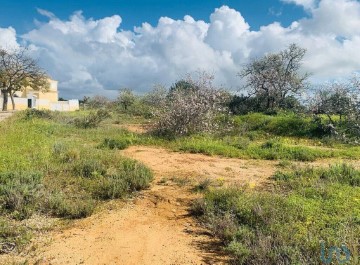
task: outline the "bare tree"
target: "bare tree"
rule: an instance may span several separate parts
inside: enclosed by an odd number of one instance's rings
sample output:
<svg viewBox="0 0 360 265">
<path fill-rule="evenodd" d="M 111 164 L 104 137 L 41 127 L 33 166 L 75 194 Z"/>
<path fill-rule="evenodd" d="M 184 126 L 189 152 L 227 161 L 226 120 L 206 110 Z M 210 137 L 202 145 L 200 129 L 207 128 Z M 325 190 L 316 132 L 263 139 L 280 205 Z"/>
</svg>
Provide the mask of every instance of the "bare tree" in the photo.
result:
<svg viewBox="0 0 360 265">
<path fill-rule="evenodd" d="M 296 94 L 307 87 L 306 80 L 310 74 L 305 73 L 302 76 L 299 72 L 301 66 L 301 62 L 306 52 L 306 50 L 297 46 L 296 44 L 291 44 L 288 48 L 278 53 L 274 53 L 268 54 L 259 59 L 254 59 L 244 67 L 244 68 L 239 74 L 240 77 L 246 79 L 246 83 L 244 87 L 248 92 L 248 97 L 257 96 L 264 99 L 267 109 L 271 108 L 280 107 L 287 96 Z"/>
<path fill-rule="evenodd" d="M 11 51 L 3 49 L 0 49 L 0 88 L 3 95 L 3 103 L 2 110 L 5 111 L 7 110 L 8 100 L 9 95 L 12 102 L 12 108 L 15 109 L 14 95 L 17 91 L 21 91 L 29 86 L 34 90 L 40 90 L 44 91 L 48 90 L 50 85 L 48 81 L 48 77 L 45 71 L 39 67 L 36 61 L 27 55 L 27 50 L 23 48 Z"/>
</svg>

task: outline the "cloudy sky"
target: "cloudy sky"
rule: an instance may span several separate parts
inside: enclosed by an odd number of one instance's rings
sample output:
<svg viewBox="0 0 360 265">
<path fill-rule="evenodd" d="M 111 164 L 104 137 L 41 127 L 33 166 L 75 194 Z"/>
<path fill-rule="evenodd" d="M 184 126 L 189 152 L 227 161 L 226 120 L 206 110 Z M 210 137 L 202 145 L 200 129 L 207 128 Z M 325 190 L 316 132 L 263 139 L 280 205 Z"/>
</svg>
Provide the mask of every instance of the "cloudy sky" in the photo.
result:
<svg viewBox="0 0 360 265">
<path fill-rule="evenodd" d="M 155 84 L 160 83 L 168 85 L 187 73 L 199 70 L 205 70 L 215 73 L 217 83 L 234 90 L 238 88 L 240 81 L 236 74 L 249 59 L 261 56 L 268 52 L 275 52 L 283 49 L 293 42 L 307 49 L 307 54 L 304 60 L 303 71 L 312 72 L 311 82 L 315 83 L 347 77 L 360 70 L 360 0 L 354 0 L 225 0 L 221 1 L 187 0 L 157 0 L 153 1 L 137 0 L 104 0 L 52 1 L 2 0 L 2 7 L 0 11 L 0 46 L 7 48 L 20 45 L 29 47 L 32 54 L 54 79 L 59 80 L 59 88 L 63 97 L 70 98 L 81 98 L 85 95 L 98 95 L 115 96 L 118 88 L 129 87 L 140 93 L 147 91 Z"/>
</svg>

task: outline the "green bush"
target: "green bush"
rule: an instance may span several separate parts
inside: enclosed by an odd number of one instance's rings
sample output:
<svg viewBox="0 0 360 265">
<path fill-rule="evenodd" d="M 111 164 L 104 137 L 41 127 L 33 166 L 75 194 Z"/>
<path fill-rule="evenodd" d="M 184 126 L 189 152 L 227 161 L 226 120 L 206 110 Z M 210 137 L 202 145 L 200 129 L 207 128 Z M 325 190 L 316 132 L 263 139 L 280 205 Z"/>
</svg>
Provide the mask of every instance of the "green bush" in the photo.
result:
<svg viewBox="0 0 360 265">
<path fill-rule="evenodd" d="M 94 128 L 98 127 L 100 123 L 111 116 L 109 112 L 105 110 L 101 109 L 100 109 L 95 112 L 90 112 L 87 116 L 76 118 L 73 121 L 73 122 L 77 128 L 87 129 L 90 128 Z"/>
<path fill-rule="evenodd" d="M 104 175 L 106 172 L 106 168 L 104 164 L 100 161 L 96 159 L 82 159 L 78 161 L 73 165 L 73 171 L 76 176 L 80 176 L 86 178 L 96 177 L 96 176 L 100 175 Z"/>
<path fill-rule="evenodd" d="M 318 117 L 312 117 L 288 112 L 281 112 L 276 115 L 268 115 L 261 113 L 250 113 L 245 115 L 233 117 L 235 128 L 235 132 L 254 132 L 258 131 L 275 135 L 280 136 L 303 137 L 316 137 L 320 138 L 329 135 L 329 131 L 323 121 Z"/>
<path fill-rule="evenodd" d="M 248 131 L 250 131 L 265 130 L 266 126 L 271 122 L 272 116 L 267 115 L 260 113 L 253 113 L 249 114 L 240 116 L 235 116 L 234 118 L 234 122 L 237 129 L 239 130 L 239 128 L 244 128 Z"/>
<path fill-rule="evenodd" d="M 24 219 L 29 217 L 33 213 L 36 208 L 43 193 L 43 188 L 42 181 L 43 177 L 41 173 L 27 172 L 7 172 L 5 173 L 0 173 L 0 196 L 1 210 L 10 213 L 14 217 L 18 219 Z"/>
<path fill-rule="evenodd" d="M 125 196 L 131 192 L 140 190 L 148 187 L 153 178 L 152 172 L 146 167 L 142 164 L 133 160 L 125 159 L 117 166 L 116 171 L 111 174 L 105 174 L 96 178 L 91 182 L 88 183 L 94 197 L 102 199 L 112 199 L 121 198 Z"/>
<path fill-rule="evenodd" d="M 310 136 L 314 126 L 310 119 L 298 115 L 292 114 L 286 115 L 280 115 L 272 118 L 270 122 L 266 126 L 265 130 L 275 135 L 288 136 L 295 136 L 299 137 Z"/>
<path fill-rule="evenodd" d="M 272 179 L 279 181 L 290 181 L 289 184 L 299 183 L 297 182 L 304 183 L 302 178 L 306 175 L 308 179 L 312 181 L 318 178 L 327 182 L 343 184 L 358 187 L 360 187 L 360 171 L 355 169 L 354 167 L 344 163 L 340 164 L 335 164 L 326 169 L 321 168 L 319 169 L 310 168 L 306 168 L 301 171 L 280 172 L 276 172 Z"/>
<path fill-rule="evenodd" d="M 127 139 L 113 139 L 105 138 L 103 142 L 103 143 L 99 146 L 103 148 L 116 149 L 121 150 L 125 149 L 130 145 L 130 141 Z"/>
<path fill-rule="evenodd" d="M 49 119 L 53 118 L 52 112 L 48 110 L 29 109 L 28 109 L 26 110 L 25 110 L 23 115 L 25 120 L 29 120 L 34 118 L 38 118 Z"/>
<path fill-rule="evenodd" d="M 257 191 L 244 189 L 220 189 L 208 191 L 202 200 L 197 201 L 193 206 L 193 210 L 223 243 L 227 252 L 231 254 L 237 264 L 319 264 L 320 242 L 324 242 L 326 246 L 340 246 L 345 243 L 352 254 L 352 264 L 357 264 L 355 260 L 359 251 L 360 215 L 360 206 L 359 201 L 360 188 L 357 183 L 360 171 L 348 165 L 342 164 L 324 168 L 307 168 L 293 172 L 294 171 L 277 172 L 274 177 L 275 182 L 272 191 Z"/>
<path fill-rule="evenodd" d="M 97 178 L 92 182 L 89 185 L 89 187 L 92 192 L 92 196 L 95 198 L 104 200 L 121 198 L 125 197 L 128 193 L 129 189 L 129 185 L 126 181 L 125 179 L 120 176 L 116 175 L 111 175 L 109 176 L 102 176 Z"/>
<path fill-rule="evenodd" d="M 84 218 L 90 216 L 94 211 L 96 204 L 94 200 L 90 198 L 82 197 L 76 198 L 70 198 L 64 194 L 60 192 L 55 192 L 50 194 L 47 202 L 47 207 L 50 212 L 54 215 L 58 217 L 66 218 L 71 219 L 75 219 Z"/>
<path fill-rule="evenodd" d="M 53 146 L 53 148 L 52 153 L 54 157 L 63 163 L 70 163 L 80 159 L 80 154 L 78 150 L 76 149 L 69 149 L 69 147 L 61 142 L 56 142 Z"/>
</svg>

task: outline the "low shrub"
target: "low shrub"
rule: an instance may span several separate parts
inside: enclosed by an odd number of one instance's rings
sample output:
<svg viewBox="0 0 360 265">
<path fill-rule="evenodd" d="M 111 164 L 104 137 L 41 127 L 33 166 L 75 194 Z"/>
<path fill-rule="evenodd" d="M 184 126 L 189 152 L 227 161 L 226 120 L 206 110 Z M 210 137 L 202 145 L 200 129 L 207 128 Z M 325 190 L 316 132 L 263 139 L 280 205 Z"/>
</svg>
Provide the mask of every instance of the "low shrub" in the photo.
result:
<svg viewBox="0 0 360 265">
<path fill-rule="evenodd" d="M 94 211 L 96 203 L 93 199 L 84 197 L 74 198 L 70 198 L 64 194 L 60 192 L 53 192 L 49 197 L 47 201 L 47 209 L 54 215 L 58 217 L 66 218 L 71 219 L 75 219 L 84 218 L 90 216 Z"/>
<path fill-rule="evenodd" d="M 116 171 L 110 174 L 104 174 L 95 178 L 94 180 L 88 183 L 89 188 L 92 193 L 94 198 L 105 199 L 112 199 L 121 198 L 127 195 L 131 192 L 140 190 L 148 187 L 153 178 L 152 172 L 146 167 L 142 164 L 136 161 L 128 159 L 124 159 L 119 165 L 116 169 Z"/>
<path fill-rule="evenodd" d="M 153 177 L 152 171 L 141 163 L 138 162 L 134 160 L 128 159 L 124 159 L 124 160 L 119 169 L 119 177 L 123 177 L 125 179 L 129 186 L 129 190 L 132 191 L 136 191 L 149 187 L 150 182 L 152 181 Z"/>
<path fill-rule="evenodd" d="M 327 246 L 340 246 L 344 244 L 352 254 L 351 264 L 356 264 L 357 254 L 359 250 L 358 237 L 360 230 L 360 206 L 358 199 L 360 188 L 357 181 L 360 171 L 348 165 L 342 164 L 323 168 L 307 168 L 295 171 L 287 171 L 275 173 L 273 187 L 267 191 L 227 188 L 208 191 L 203 198 L 194 204 L 193 210 L 210 230 L 223 242 L 225 250 L 234 258 L 236 264 L 320 264 L 320 257 L 321 241 Z"/>
<path fill-rule="evenodd" d="M 198 192 L 202 192 L 207 191 L 210 187 L 212 183 L 211 179 L 207 178 L 206 178 L 202 180 L 194 187 L 194 191 Z"/>
<path fill-rule="evenodd" d="M 129 184 L 121 176 L 115 175 L 111 175 L 109 176 L 101 176 L 95 179 L 93 182 L 89 183 L 89 188 L 92 192 L 92 196 L 95 198 L 104 200 L 122 198 L 126 196 L 128 192 L 129 188 Z"/>
<path fill-rule="evenodd" d="M 35 118 L 52 119 L 53 117 L 52 112 L 49 110 L 44 110 L 32 109 L 29 109 L 25 110 L 23 115 L 25 120 L 29 120 Z"/>
<path fill-rule="evenodd" d="M 95 176 L 101 175 L 101 176 L 106 174 L 106 168 L 104 164 L 100 161 L 96 159 L 82 159 L 73 164 L 73 173 L 77 176 L 88 178 L 97 177 Z"/>
<path fill-rule="evenodd" d="M 8 254 L 12 252 L 17 252 L 21 251 L 24 246 L 30 241 L 31 237 L 31 233 L 27 227 L 23 225 L 19 225 L 14 223 L 14 221 L 7 219 L 3 217 L 0 217 L 0 255 L 4 254 Z"/>
<path fill-rule="evenodd" d="M 127 139 L 113 139 L 105 138 L 103 142 L 100 146 L 102 148 L 116 149 L 121 150 L 125 149 L 130 145 L 130 141 Z"/>
<path fill-rule="evenodd" d="M 43 177 L 41 173 L 27 172 L 8 172 L 4 173 L 0 173 L 0 193 L 1 211 L 6 212 L 10 214 L 17 219 L 23 219 L 27 218 L 32 215 L 39 203 L 40 198 L 43 194 L 43 188 L 42 181 Z"/>
<path fill-rule="evenodd" d="M 77 128 L 87 129 L 90 128 L 94 128 L 98 127 L 101 122 L 110 117 L 111 117 L 110 113 L 108 111 L 101 109 L 100 109 L 95 112 L 90 112 L 87 116 L 76 118 L 73 121 L 73 122 Z"/>
<path fill-rule="evenodd" d="M 79 159 L 80 159 L 80 154 L 79 150 L 75 149 L 71 149 L 66 145 L 61 142 L 56 142 L 53 146 L 53 148 L 52 153 L 54 157 L 63 163 L 68 163 L 73 162 Z"/>
</svg>

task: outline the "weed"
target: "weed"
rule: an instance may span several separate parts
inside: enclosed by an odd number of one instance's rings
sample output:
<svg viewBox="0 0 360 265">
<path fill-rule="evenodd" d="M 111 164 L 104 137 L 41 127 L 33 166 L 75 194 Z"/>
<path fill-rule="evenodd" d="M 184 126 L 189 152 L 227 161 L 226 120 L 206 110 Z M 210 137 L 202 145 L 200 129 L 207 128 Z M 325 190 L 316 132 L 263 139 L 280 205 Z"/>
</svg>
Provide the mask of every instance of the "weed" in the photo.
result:
<svg viewBox="0 0 360 265">
<path fill-rule="evenodd" d="M 41 196 L 43 192 L 43 188 L 42 181 L 43 176 L 39 173 L 27 172 L 18 172 L 12 173 L 8 172 L 6 173 L 0 173 L 0 200 L 2 205 L 1 210 L 9 213 L 17 219 L 24 219 L 29 217 L 35 210 Z"/>
<path fill-rule="evenodd" d="M 206 178 L 202 180 L 194 187 L 194 191 L 200 192 L 207 191 L 211 185 L 212 183 L 211 179 L 207 178 Z"/>
<path fill-rule="evenodd" d="M 188 183 L 189 185 L 190 180 L 188 178 L 180 177 L 172 177 L 171 180 L 172 181 L 178 185 L 178 186 L 182 187 L 187 185 Z"/>
<path fill-rule="evenodd" d="M 131 143 L 127 140 L 129 139 L 113 139 L 105 138 L 103 142 L 100 146 L 100 147 L 104 148 L 115 149 L 122 150 L 127 148 L 130 144 Z"/>
</svg>

